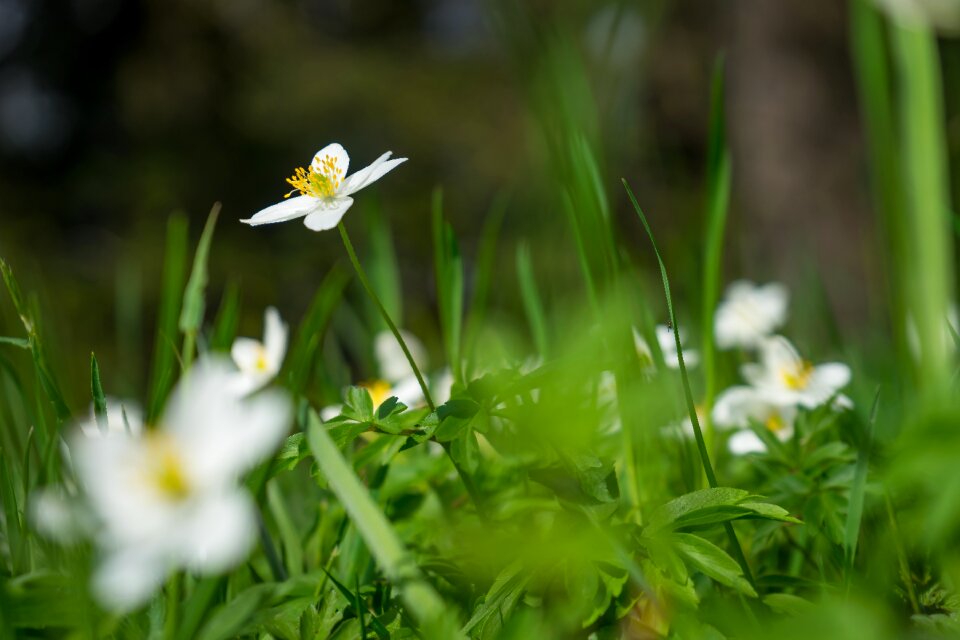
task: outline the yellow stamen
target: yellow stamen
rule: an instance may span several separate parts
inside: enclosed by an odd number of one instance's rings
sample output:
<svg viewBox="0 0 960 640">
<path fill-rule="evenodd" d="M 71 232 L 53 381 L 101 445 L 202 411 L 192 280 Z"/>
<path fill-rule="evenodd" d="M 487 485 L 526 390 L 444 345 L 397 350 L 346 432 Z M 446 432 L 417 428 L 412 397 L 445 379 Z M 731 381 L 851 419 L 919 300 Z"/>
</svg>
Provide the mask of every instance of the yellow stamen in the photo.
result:
<svg viewBox="0 0 960 640">
<path fill-rule="evenodd" d="M 288 197 L 296 191 L 303 195 L 319 198 L 329 198 L 335 195 L 343 180 L 343 170 L 338 164 L 337 158 L 326 154 L 319 163 L 312 163 L 309 170 L 302 167 L 296 168 L 294 175 L 286 180 L 294 189 L 283 197 Z"/>
<path fill-rule="evenodd" d="M 368 391 L 375 408 L 379 407 L 383 402 L 393 395 L 391 385 L 385 381 L 381 380 L 376 380 L 371 382 L 361 383 L 360 386 Z"/>
<path fill-rule="evenodd" d="M 260 346 L 257 351 L 257 358 L 255 362 L 255 367 L 257 371 L 262 372 L 266 371 L 269 366 L 266 350 L 263 346 Z"/>
<path fill-rule="evenodd" d="M 766 428 L 772 432 L 776 433 L 782 430 L 787 426 L 781 415 L 778 413 L 772 413 L 767 419 L 765 423 Z"/>
<path fill-rule="evenodd" d="M 165 498 L 171 501 L 180 501 L 189 496 L 191 488 L 184 468 L 182 459 L 174 441 L 171 437 L 160 432 L 152 431 L 145 438 L 145 443 L 147 447 L 148 458 L 144 472 L 146 481 Z"/>
<path fill-rule="evenodd" d="M 781 375 L 783 380 L 787 387 L 793 390 L 804 390 L 808 385 L 814 369 L 813 365 L 808 361 L 802 360 L 794 367 L 781 369 Z"/>
</svg>

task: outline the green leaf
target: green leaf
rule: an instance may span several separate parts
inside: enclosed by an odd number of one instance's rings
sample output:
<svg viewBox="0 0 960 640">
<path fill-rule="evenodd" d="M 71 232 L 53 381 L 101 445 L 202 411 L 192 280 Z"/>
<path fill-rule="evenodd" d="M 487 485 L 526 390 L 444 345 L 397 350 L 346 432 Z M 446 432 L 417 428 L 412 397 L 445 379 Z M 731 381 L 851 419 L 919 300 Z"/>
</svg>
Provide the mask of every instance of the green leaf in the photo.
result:
<svg viewBox="0 0 960 640">
<path fill-rule="evenodd" d="M 673 537 L 674 548 L 691 566 L 720 583 L 735 589 L 740 592 L 751 597 L 758 596 L 753 588 L 745 578 L 741 567 L 735 560 L 724 551 L 712 543 L 696 535 L 684 533 L 675 533 Z"/>
<path fill-rule="evenodd" d="M 354 386 L 350 386 L 345 395 L 345 400 L 342 415 L 358 422 L 372 422 L 374 417 L 374 409 L 372 399 L 368 390 L 362 387 Z"/>
<path fill-rule="evenodd" d="M 275 593 L 276 585 L 269 583 L 252 586 L 241 592 L 233 599 L 217 608 L 210 617 L 197 636 L 197 640 L 223 640 L 237 636 L 239 632 L 253 616 L 269 599 Z"/>
<path fill-rule="evenodd" d="M 798 616 L 808 614 L 815 605 L 810 601 L 795 595 L 783 593 L 765 595 L 762 599 L 763 603 L 775 612 L 783 615 L 794 616 Z"/>
<path fill-rule="evenodd" d="M 789 515 L 787 511 L 776 505 L 756 501 L 754 496 L 743 490 L 721 487 L 692 492 L 670 501 L 653 512 L 649 520 L 647 529 L 651 534 L 667 529 L 703 528 L 740 519 L 758 518 L 793 523 L 801 522 Z"/>
<path fill-rule="evenodd" d="M 501 621 L 509 616 L 510 612 L 519 600 L 532 576 L 522 572 L 522 564 L 517 560 L 501 570 L 481 602 L 476 608 L 470 619 L 460 631 L 467 636 L 476 626 L 481 625 L 482 630 L 479 637 L 494 637 L 496 632 L 501 625 Z M 491 619 L 493 623 L 488 630 L 486 622 Z"/>
</svg>

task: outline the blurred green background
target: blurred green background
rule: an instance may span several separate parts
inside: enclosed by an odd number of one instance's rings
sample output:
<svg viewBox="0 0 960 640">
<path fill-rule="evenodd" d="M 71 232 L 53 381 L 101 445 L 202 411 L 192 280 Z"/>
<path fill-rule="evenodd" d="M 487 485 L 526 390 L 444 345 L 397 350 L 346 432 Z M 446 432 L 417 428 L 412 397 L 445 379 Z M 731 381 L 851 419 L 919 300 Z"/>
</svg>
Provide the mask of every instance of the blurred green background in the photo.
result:
<svg viewBox="0 0 960 640">
<path fill-rule="evenodd" d="M 224 203 L 211 255 L 211 304 L 230 281 L 240 282 L 244 306 L 241 333 L 258 335 L 264 305 L 275 304 L 292 322 L 301 316 L 322 276 L 345 255 L 336 233 L 314 234 L 296 222 L 253 229 L 238 222 L 285 194 L 284 178 L 331 140 L 344 144 L 358 169 L 387 149 L 411 160 L 358 199 L 346 220 L 364 254 L 363 216 L 377 209 L 390 221 L 402 274 L 406 323 L 439 354 L 429 223 L 431 191 L 442 186 L 446 213 L 460 239 L 469 275 L 483 223 L 493 206 L 507 207 L 491 304 L 507 317 L 521 316 L 513 259 L 515 242 L 529 239 L 546 295 L 561 299 L 572 281 L 579 285 L 575 250 L 556 198 L 536 84 L 551 60 L 583 70 L 571 76 L 570 94 L 598 151 L 622 242 L 647 250 L 618 181 L 628 177 L 660 237 L 681 305 L 698 300 L 710 75 L 718 53 L 726 56 L 727 124 L 733 156 L 734 192 L 727 241 L 725 278 L 782 279 L 795 291 L 793 335 L 846 346 L 887 343 L 883 257 L 871 207 L 866 153 L 850 56 L 848 4 L 842 0 L 760 2 L 747 0 L 618 1 L 342 0 L 0 0 L 0 253 L 16 269 L 25 289 L 39 291 L 64 379 L 85 380 L 90 350 L 95 350 L 114 393 L 142 395 L 155 320 L 166 219 L 175 210 L 189 215 L 194 242 L 213 202 Z M 949 153 L 954 160 L 960 150 L 960 47 L 946 36 L 942 41 Z M 960 185 L 953 175 L 954 202 Z"/>
</svg>

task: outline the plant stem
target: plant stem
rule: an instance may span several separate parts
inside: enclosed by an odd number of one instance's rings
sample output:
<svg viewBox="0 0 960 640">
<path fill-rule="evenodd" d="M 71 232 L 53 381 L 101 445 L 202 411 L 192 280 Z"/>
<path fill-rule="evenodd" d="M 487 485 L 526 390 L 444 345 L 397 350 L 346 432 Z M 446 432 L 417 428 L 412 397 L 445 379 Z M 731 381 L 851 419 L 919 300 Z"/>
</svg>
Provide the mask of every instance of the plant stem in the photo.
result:
<svg viewBox="0 0 960 640">
<path fill-rule="evenodd" d="M 173 640 L 176 636 L 176 630 L 178 621 L 180 594 L 182 581 L 182 575 L 177 571 L 169 580 L 167 585 L 166 600 L 166 608 L 164 626 L 164 638 L 167 640 Z"/>
<path fill-rule="evenodd" d="M 402 336 L 386 309 L 373 289 L 358 259 L 344 224 L 340 221 L 338 228 L 346 250 L 353 266 L 365 290 L 377 307 L 387 325 L 397 340 L 414 373 L 424 395 L 425 400 L 432 413 L 436 408 L 421 372 Z"/>
</svg>

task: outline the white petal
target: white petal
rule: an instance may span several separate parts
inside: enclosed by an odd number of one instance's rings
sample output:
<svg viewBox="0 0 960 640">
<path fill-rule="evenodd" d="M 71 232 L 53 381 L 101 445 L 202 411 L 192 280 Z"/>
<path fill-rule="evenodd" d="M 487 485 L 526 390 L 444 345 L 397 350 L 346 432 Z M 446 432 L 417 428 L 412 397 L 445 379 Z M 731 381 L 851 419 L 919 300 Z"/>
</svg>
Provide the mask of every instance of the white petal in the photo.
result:
<svg viewBox="0 0 960 640">
<path fill-rule="evenodd" d="M 343 216 L 353 203 L 352 198 L 346 197 L 338 198 L 322 208 L 313 212 L 305 218 L 304 224 L 310 229 L 314 231 L 322 231 L 332 229 L 338 225 Z"/>
<path fill-rule="evenodd" d="M 374 339 L 374 355 L 377 362 L 380 377 L 392 384 L 396 384 L 400 381 L 413 375 L 413 370 L 400 344 L 392 332 L 384 330 L 378 333 Z M 400 330 L 400 334 L 407 346 L 415 363 L 422 372 L 427 366 L 426 350 L 421 341 L 408 331 Z"/>
<path fill-rule="evenodd" d="M 239 337 L 234 340 L 231 349 L 231 356 L 238 369 L 243 372 L 250 373 L 258 371 L 258 362 L 265 351 L 263 344 L 259 341 L 254 339 L 243 337 Z"/>
<path fill-rule="evenodd" d="M 180 538 L 180 560 L 191 569 L 204 573 L 217 573 L 227 570 L 244 559 L 253 545 L 257 525 L 254 505 L 248 495 L 242 491 L 234 490 L 222 494 L 205 497 L 196 507 L 189 521 L 182 523 L 177 533 Z"/>
<path fill-rule="evenodd" d="M 274 374 L 280 369 L 286 352 L 288 336 L 288 327 L 282 320 L 276 308 L 268 307 L 265 313 L 264 345 L 266 350 L 267 360 Z"/>
<path fill-rule="evenodd" d="M 322 204 L 320 200 L 311 196 L 302 195 L 288 198 L 276 204 L 262 210 L 250 218 L 240 221 L 253 226 L 286 221 L 305 216 L 319 209 Z"/>
<path fill-rule="evenodd" d="M 726 427 L 743 427 L 747 425 L 751 413 L 750 408 L 759 401 L 759 392 L 751 387 L 737 386 L 726 390 L 717 397 L 712 412 L 712 419 L 717 426 Z"/>
<path fill-rule="evenodd" d="M 792 371 L 800 371 L 803 366 L 803 361 L 796 349 L 789 340 L 782 336 L 774 336 L 764 341 L 762 349 L 763 349 L 762 358 L 763 364 L 769 372 Z"/>
<path fill-rule="evenodd" d="M 851 378 L 851 370 L 846 364 L 840 363 L 826 363 L 815 367 L 811 376 L 811 384 L 825 387 L 831 390 L 830 396 L 835 391 L 840 389 L 848 384 Z"/>
<path fill-rule="evenodd" d="M 338 195 L 344 196 L 348 196 L 368 186 L 407 160 L 407 158 L 388 159 L 392 154 L 392 152 L 387 152 L 382 155 L 370 165 L 347 177 L 338 191 Z"/>
<path fill-rule="evenodd" d="M 327 422 L 340 415 L 344 406 L 340 404 L 324 406 L 320 411 L 320 416 L 323 421 Z"/>
<path fill-rule="evenodd" d="M 400 402 L 409 407 L 416 407 L 420 405 L 424 402 L 424 394 L 416 377 L 412 375 L 406 379 L 399 381 L 390 391 L 388 396 L 396 396 Z"/>
<path fill-rule="evenodd" d="M 331 159 L 336 170 L 340 172 L 339 179 L 342 180 L 347 174 L 349 166 L 349 156 L 343 147 L 337 143 L 331 143 L 326 146 L 316 153 L 311 164 L 312 168 L 323 175 L 328 175 L 323 164 L 323 160 L 328 157 Z M 331 178 L 336 176 L 327 176 Z"/>
<path fill-rule="evenodd" d="M 745 429 L 738 432 L 731 436 L 728 442 L 728 447 L 731 452 L 737 455 L 743 455 L 749 453 L 766 452 L 766 446 L 760 438 L 751 430 Z"/>
<path fill-rule="evenodd" d="M 145 603 L 161 585 L 169 572 L 170 567 L 158 556 L 146 553 L 139 549 L 131 547 L 110 552 L 93 575 L 93 591 L 98 600 L 106 607 L 117 612 L 129 611 Z"/>
</svg>

